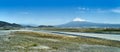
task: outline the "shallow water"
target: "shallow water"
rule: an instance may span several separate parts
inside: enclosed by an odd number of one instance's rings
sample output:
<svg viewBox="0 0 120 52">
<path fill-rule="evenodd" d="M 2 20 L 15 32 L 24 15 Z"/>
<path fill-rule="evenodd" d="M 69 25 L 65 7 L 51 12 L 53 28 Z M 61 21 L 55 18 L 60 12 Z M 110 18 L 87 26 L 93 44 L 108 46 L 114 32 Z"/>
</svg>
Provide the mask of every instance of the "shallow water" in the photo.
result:
<svg viewBox="0 0 120 52">
<path fill-rule="evenodd" d="M 112 34 L 103 34 L 91 33 L 82 33 L 70 32 L 51 32 L 53 33 L 60 34 L 64 34 L 76 36 L 83 36 L 87 37 L 100 38 L 104 39 L 113 40 L 120 41 L 120 35 Z"/>
</svg>

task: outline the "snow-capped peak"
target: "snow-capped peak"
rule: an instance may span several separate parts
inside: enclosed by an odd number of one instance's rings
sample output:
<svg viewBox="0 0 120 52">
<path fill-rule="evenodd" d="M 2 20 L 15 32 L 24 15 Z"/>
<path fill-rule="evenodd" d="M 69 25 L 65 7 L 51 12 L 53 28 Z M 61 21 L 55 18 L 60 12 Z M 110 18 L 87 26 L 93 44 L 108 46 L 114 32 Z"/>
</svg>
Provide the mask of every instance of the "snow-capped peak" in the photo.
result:
<svg viewBox="0 0 120 52">
<path fill-rule="evenodd" d="M 85 20 L 80 18 L 77 18 L 73 19 L 73 21 L 87 21 Z"/>
</svg>

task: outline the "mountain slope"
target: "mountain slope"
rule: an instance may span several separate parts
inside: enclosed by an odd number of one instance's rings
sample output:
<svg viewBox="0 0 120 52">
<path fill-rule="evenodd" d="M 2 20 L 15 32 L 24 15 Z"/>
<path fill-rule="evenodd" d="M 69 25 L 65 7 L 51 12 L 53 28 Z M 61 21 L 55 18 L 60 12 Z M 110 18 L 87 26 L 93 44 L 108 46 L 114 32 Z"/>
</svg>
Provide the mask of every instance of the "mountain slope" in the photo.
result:
<svg viewBox="0 0 120 52">
<path fill-rule="evenodd" d="M 21 25 L 13 23 L 3 22 L 5 21 L 0 21 L 0 27 L 21 27 Z"/>
<path fill-rule="evenodd" d="M 88 27 L 99 28 L 103 28 L 107 27 L 112 28 L 120 28 L 120 24 L 110 24 L 98 23 L 89 22 L 85 21 L 75 20 L 70 22 L 69 22 L 65 24 L 59 25 L 57 26 L 60 27 Z"/>
</svg>

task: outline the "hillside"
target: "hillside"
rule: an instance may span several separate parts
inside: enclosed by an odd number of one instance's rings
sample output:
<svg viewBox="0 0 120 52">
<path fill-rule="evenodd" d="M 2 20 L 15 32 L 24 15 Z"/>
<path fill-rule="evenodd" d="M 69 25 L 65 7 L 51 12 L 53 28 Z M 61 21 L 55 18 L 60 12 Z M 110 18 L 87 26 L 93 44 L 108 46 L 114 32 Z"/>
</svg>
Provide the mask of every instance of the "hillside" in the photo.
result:
<svg viewBox="0 0 120 52">
<path fill-rule="evenodd" d="M 3 22 L 5 21 L 0 21 L 0 27 L 21 27 L 21 25 L 13 23 Z"/>
</svg>

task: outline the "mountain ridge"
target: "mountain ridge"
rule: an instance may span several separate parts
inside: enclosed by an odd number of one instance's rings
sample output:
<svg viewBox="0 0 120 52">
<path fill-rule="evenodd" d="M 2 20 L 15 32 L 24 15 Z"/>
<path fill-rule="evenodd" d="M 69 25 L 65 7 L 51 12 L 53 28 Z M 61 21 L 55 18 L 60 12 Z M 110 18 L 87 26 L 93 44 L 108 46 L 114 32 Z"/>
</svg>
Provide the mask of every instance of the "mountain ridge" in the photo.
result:
<svg viewBox="0 0 120 52">
<path fill-rule="evenodd" d="M 87 27 L 100 28 L 120 28 L 120 24 L 113 24 L 101 23 L 97 23 L 85 21 L 73 21 L 63 24 L 57 26 L 60 27 L 86 27 L 89 28 Z"/>
<path fill-rule="evenodd" d="M 0 27 L 21 27 L 21 25 L 19 24 L 6 22 L 4 21 L 0 21 Z"/>
</svg>

